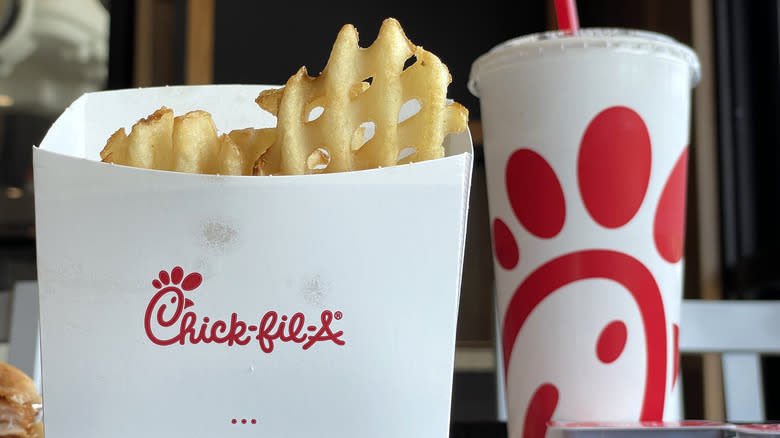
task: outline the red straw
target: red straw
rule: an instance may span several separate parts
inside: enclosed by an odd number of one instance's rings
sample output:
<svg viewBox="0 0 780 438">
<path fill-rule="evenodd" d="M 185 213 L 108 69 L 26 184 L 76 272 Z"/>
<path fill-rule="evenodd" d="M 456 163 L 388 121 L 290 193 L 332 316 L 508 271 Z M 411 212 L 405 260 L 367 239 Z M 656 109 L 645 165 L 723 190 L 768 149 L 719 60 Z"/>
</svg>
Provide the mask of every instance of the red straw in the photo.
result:
<svg viewBox="0 0 780 438">
<path fill-rule="evenodd" d="M 577 9 L 575 0 L 555 0 L 555 6 L 558 25 L 558 29 L 567 32 L 576 32 L 579 28 Z"/>
</svg>

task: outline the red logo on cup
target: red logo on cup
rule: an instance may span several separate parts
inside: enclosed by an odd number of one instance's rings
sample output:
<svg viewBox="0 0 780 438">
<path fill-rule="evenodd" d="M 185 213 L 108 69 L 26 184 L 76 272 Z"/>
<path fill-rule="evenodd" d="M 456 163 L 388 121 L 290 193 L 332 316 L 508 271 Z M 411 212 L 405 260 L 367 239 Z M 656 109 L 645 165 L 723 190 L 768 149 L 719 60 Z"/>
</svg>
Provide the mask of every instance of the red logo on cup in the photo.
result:
<svg viewBox="0 0 780 438">
<path fill-rule="evenodd" d="M 263 352 L 271 353 L 274 349 L 276 341 L 302 344 L 302 349 L 307 350 L 318 342 L 331 341 L 337 345 L 344 345 L 345 341 L 341 339 L 343 331 L 332 331 L 331 326 L 333 320 L 340 320 L 343 316 L 340 311 L 333 312 L 326 310 L 321 312 L 319 322 L 309 323 L 301 311 L 290 316 L 272 311 L 268 311 L 261 317 L 256 325 L 248 323 L 238 318 L 237 313 L 232 313 L 229 320 L 213 320 L 206 316 L 201 318 L 191 309 L 196 304 L 183 293 L 193 291 L 200 286 L 203 280 L 201 274 L 194 272 L 185 276 L 182 268 L 177 266 L 169 273 L 163 269 L 152 283 L 157 292 L 150 301 L 145 312 L 144 326 L 147 337 L 154 343 L 161 346 L 206 343 L 213 343 L 244 346 L 255 340 Z"/>
<path fill-rule="evenodd" d="M 520 147 L 512 152 L 505 164 L 505 186 L 511 212 L 526 234 L 524 242 L 534 242 L 541 247 L 545 241 L 559 237 L 571 220 L 567 209 L 580 202 L 590 219 L 591 230 L 618 230 L 632 222 L 644 204 L 657 203 L 649 219 L 648 236 L 663 266 L 679 264 L 683 257 L 686 174 L 688 154 L 686 146 L 677 157 L 657 199 L 648 200 L 653 156 L 650 134 L 645 122 L 638 112 L 626 106 L 611 106 L 597 113 L 584 128 L 573 167 L 556 170 L 541 153 L 528 146 Z M 541 260 L 528 257 L 536 264 L 511 293 L 503 315 L 502 340 L 504 366 L 508 373 L 516 342 L 531 316 L 541 304 L 563 287 L 585 280 L 605 279 L 621 285 L 632 297 L 640 316 L 645 343 L 645 369 L 636 373 L 636 379 L 644 388 L 638 420 L 646 422 L 662 421 L 667 397 L 677 382 L 679 326 L 670 320 L 660 287 L 646 260 L 611 248 L 573 248 Z M 558 415 L 559 398 L 567 396 L 567 387 L 562 390 L 541 371 L 535 389 L 525 403 L 522 437 L 545 436 L 548 421 Z M 592 352 L 600 364 L 614 364 L 624 353 L 630 334 L 625 321 L 608 316 L 594 341 Z M 504 218 L 496 216 L 492 224 L 494 256 L 498 267 L 511 273 L 524 263 L 520 242 Z M 575 186 L 565 194 L 561 176 L 557 172 L 568 172 L 566 181 Z M 667 375 L 671 372 L 671 387 L 667 389 Z M 670 370 L 669 354 L 674 361 Z"/>
</svg>

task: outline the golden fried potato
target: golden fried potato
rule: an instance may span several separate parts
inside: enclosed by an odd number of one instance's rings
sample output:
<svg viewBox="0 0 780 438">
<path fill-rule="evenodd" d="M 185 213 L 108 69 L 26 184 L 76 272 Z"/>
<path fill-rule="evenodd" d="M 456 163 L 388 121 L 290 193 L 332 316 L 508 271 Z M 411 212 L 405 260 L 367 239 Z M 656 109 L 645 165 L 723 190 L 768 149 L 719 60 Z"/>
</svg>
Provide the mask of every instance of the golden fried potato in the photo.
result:
<svg viewBox="0 0 780 438">
<path fill-rule="evenodd" d="M 103 161 L 150 169 L 169 170 L 171 166 L 172 150 L 173 112 L 166 107 L 162 107 L 147 118 L 140 120 L 133 126 L 130 135 L 126 135 L 123 127 L 115 132 L 109 139 L 101 154 Z"/>
<path fill-rule="evenodd" d="M 374 168 L 442 157 L 444 153 L 442 143 L 447 134 L 466 130 L 469 111 L 459 104 L 446 102 L 446 89 L 452 79 L 446 67 L 434 54 L 410 43 L 396 19 L 386 19 L 376 40 L 368 49 L 359 47 L 357 30 L 349 24 L 342 28 L 333 47 L 330 58 L 322 74 L 312 78 L 303 67 L 287 81 L 285 87 L 261 92 L 256 101 L 260 107 L 277 116 L 277 139 L 255 165 L 255 174 L 305 174 Z M 421 109 L 406 120 L 399 120 L 402 105 L 415 100 Z M 373 126 L 373 136 L 365 138 L 366 126 Z M 315 119 L 310 115 L 318 107 L 322 113 Z M 404 70 L 404 65 L 412 57 L 416 61 Z M 412 154 L 401 156 L 406 151 Z"/>
<path fill-rule="evenodd" d="M 217 156 L 219 147 L 216 128 L 210 115 L 203 111 L 193 111 L 174 118 L 173 133 L 173 167 L 165 170 L 172 170 L 181 172 L 213 174 L 217 173 Z"/>
<path fill-rule="evenodd" d="M 170 109 L 163 107 L 147 118 L 139 121 L 132 127 L 130 135 L 126 135 L 125 130 L 121 128 L 111 136 L 101 153 L 102 161 L 151 169 L 207 174 L 238 175 L 251 175 L 255 163 L 277 137 L 273 129 L 249 129 L 236 130 L 219 136 L 210 114 L 204 111 L 194 111 L 175 117 Z"/>
<path fill-rule="evenodd" d="M 259 106 L 277 117 L 277 127 L 263 129 L 243 128 L 219 136 L 209 112 L 193 111 L 175 118 L 172 110 L 164 107 L 134 125 L 129 135 L 121 128 L 110 137 L 100 155 L 103 161 L 152 169 L 197 173 L 233 175 L 295 175 L 367 169 L 438 158 L 444 155 L 443 142 L 446 135 L 467 129 L 468 111 L 460 104 L 446 102 L 446 91 L 451 79 L 448 69 L 436 56 L 409 41 L 399 23 L 392 18 L 383 22 L 376 40 L 367 48 L 359 47 L 357 30 L 351 25 L 344 26 L 339 33 L 324 71 L 318 77 L 311 77 L 303 67 L 280 88 L 263 91 L 255 100 Z M 403 68 L 410 59 L 414 61 L 409 67 Z"/>
<path fill-rule="evenodd" d="M 235 130 L 228 133 L 229 139 L 235 143 L 241 155 L 241 175 L 251 175 L 256 161 L 264 154 L 276 139 L 276 130 L 272 128 L 261 129 L 245 128 L 247 129 Z"/>
</svg>

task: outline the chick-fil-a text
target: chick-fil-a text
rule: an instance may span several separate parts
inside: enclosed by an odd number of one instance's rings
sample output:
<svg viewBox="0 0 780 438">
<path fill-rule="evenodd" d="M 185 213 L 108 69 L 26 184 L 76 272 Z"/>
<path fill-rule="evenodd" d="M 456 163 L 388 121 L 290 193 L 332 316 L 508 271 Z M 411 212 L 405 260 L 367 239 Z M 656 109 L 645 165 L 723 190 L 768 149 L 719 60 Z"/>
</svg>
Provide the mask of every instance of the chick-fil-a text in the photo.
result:
<svg viewBox="0 0 780 438">
<path fill-rule="evenodd" d="M 337 345 L 344 345 L 343 331 L 334 331 L 331 326 L 334 320 L 342 319 L 342 312 L 325 310 L 320 313 L 318 322 L 310 323 L 301 311 L 290 316 L 271 310 L 260 317 L 257 326 L 242 320 L 233 312 L 227 320 L 213 319 L 207 316 L 201 318 L 193 311 L 194 302 L 184 296 L 184 292 L 176 285 L 160 287 L 147 306 L 144 321 L 146 335 L 155 344 L 162 346 L 207 343 L 227 344 L 229 346 L 245 346 L 255 340 L 263 352 L 270 353 L 274 350 L 276 341 L 302 344 L 302 349 L 307 350 L 317 343 L 330 341 Z"/>
</svg>

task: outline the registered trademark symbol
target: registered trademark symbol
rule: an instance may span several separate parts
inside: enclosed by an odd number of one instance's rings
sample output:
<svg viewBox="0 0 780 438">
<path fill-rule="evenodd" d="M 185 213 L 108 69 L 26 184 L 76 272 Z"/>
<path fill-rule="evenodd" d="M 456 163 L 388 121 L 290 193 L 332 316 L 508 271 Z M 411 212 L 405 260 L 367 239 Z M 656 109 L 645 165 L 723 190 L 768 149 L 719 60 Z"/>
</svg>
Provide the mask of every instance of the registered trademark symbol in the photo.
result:
<svg viewBox="0 0 780 438">
<path fill-rule="evenodd" d="M 336 311 L 334 315 L 335 319 L 338 320 L 342 319 L 343 315 L 341 311 Z"/>
</svg>

